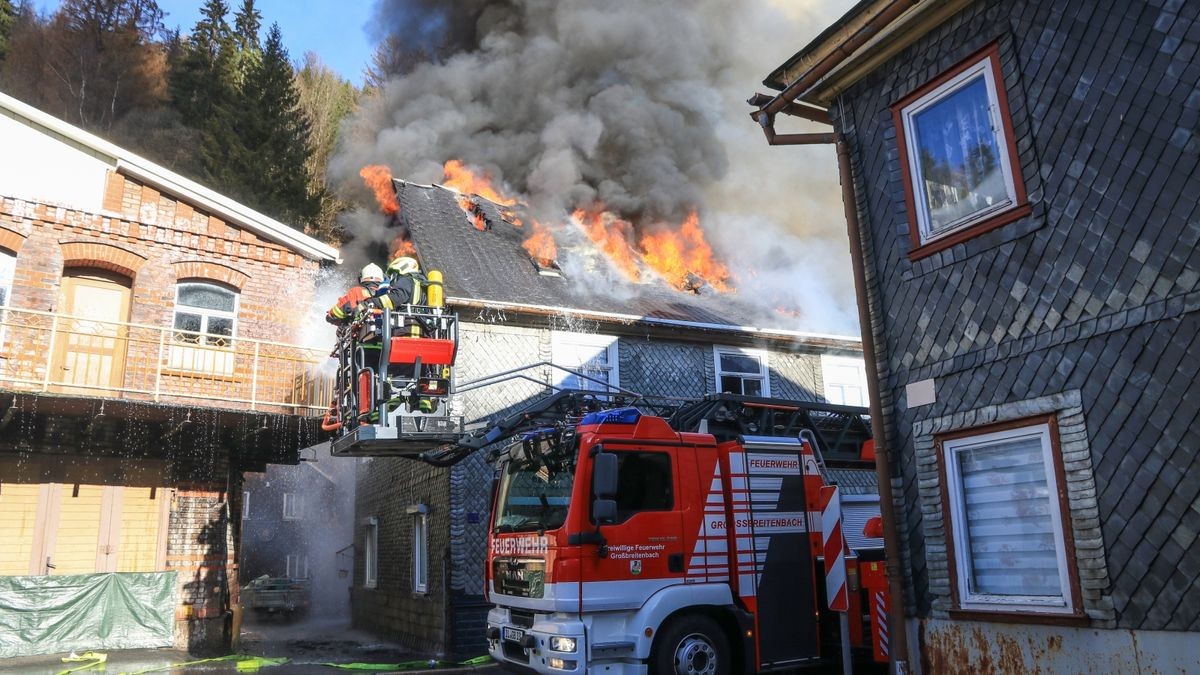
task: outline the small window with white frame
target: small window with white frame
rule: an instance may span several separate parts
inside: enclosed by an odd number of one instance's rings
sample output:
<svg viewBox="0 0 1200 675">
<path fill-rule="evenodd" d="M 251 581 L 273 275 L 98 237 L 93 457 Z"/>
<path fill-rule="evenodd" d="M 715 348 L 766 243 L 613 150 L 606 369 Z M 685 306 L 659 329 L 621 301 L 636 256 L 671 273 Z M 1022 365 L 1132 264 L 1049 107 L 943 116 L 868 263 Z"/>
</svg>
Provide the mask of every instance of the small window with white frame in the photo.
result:
<svg viewBox="0 0 1200 675">
<path fill-rule="evenodd" d="M 823 386 L 825 399 L 833 404 L 863 407 L 868 406 L 868 396 L 864 358 L 858 357 L 836 356 L 824 354 L 821 357 Z"/>
<path fill-rule="evenodd" d="M 286 577 L 293 579 L 306 579 L 310 577 L 308 556 L 304 554 L 288 554 L 286 557 Z"/>
<path fill-rule="evenodd" d="M 412 515 L 413 531 L 413 575 L 412 579 L 413 591 L 419 593 L 428 593 L 428 514 L 424 512 L 419 512 Z"/>
<path fill-rule="evenodd" d="M 603 392 L 610 390 L 605 386 L 619 387 L 618 337 L 594 334 L 553 331 L 551 335 L 551 361 L 557 366 L 568 369 L 579 375 L 556 369 L 553 375 L 556 385 L 565 388 Z"/>
<path fill-rule="evenodd" d="M 239 295 L 236 291 L 214 283 L 198 281 L 177 283 L 173 323 L 172 345 L 168 357 L 168 368 L 218 375 L 231 375 L 234 367 L 233 340 L 236 333 Z"/>
<path fill-rule="evenodd" d="M 364 527 L 364 540 L 363 544 L 364 560 L 364 570 L 363 585 L 367 588 L 376 588 L 378 581 L 378 519 L 370 516 L 366 521 Z"/>
<path fill-rule="evenodd" d="M 303 518 L 304 511 L 303 494 L 288 492 L 283 494 L 283 507 L 282 516 L 284 520 L 299 520 Z"/>
<path fill-rule="evenodd" d="M 770 397 L 769 374 L 766 350 L 723 346 L 714 346 L 717 391 L 723 393 L 759 397 Z"/>
<path fill-rule="evenodd" d="M 1034 421 L 958 432 L 940 437 L 945 471 L 951 558 L 955 572 L 955 595 L 959 609 L 966 610 L 1076 614 L 1074 561 L 1067 558 L 1072 538 L 1064 498 L 1060 496 L 1060 473 L 1054 426 L 1050 420 Z"/>
<path fill-rule="evenodd" d="M 9 319 L 6 309 L 11 303 L 11 297 L 16 265 L 16 256 L 5 249 L 0 249 L 0 344 L 3 344 L 7 328 L 6 324 Z"/>
<path fill-rule="evenodd" d="M 1007 100 L 1000 69 L 998 48 L 994 45 L 906 97 L 892 108 L 900 151 L 915 255 L 921 247 L 953 243 L 948 236 L 973 229 L 980 231 L 1009 222 L 999 217 L 1025 204 L 1026 198 L 1011 130 Z"/>
</svg>

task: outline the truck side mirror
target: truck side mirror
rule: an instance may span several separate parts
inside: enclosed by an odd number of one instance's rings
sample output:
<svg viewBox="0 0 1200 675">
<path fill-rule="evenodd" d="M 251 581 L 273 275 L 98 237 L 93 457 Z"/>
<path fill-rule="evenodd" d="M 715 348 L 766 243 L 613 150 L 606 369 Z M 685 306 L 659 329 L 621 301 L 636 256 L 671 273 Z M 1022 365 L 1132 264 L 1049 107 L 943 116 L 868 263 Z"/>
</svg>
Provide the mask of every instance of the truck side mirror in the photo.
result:
<svg viewBox="0 0 1200 675">
<path fill-rule="evenodd" d="M 617 519 L 617 505 L 615 500 L 611 499 L 598 499 L 593 502 L 593 516 L 597 524 L 611 524 Z"/>
<path fill-rule="evenodd" d="M 592 492 L 598 500 L 611 500 L 616 497 L 617 487 L 618 464 L 616 455 L 608 452 L 599 452 L 594 457 L 592 480 Z"/>
</svg>

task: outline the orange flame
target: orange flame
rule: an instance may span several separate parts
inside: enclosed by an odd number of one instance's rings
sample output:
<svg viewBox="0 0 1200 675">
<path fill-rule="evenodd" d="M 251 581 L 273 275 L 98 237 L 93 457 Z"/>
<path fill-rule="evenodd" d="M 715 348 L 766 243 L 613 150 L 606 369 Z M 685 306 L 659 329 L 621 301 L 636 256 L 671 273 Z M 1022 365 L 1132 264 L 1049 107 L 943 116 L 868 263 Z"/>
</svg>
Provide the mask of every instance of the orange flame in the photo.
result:
<svg viewBox="0 0 1200 675">
<path fill-rule="evenodd" d="M 601 204 L 588 210 L 580 209 L 573 212 L 573 217 L 580 225 L 591 240 L 627 278 L 635 282 L 640 279 L 641 274 L 636 261 L 636 253 L 630 246 L 629 242 L 632 231 L 632 224 L 604 210 Z"/>
<path fill-rule="evenodd" d="M 392 249 L 392 253 L 388 260 L 393 260 L 398 257 L 405 256 L 412 257 L 416 257 L 417 253 L 414 245 L 410 239 L 402 237 L 397 239 L 393 242 Z"/>
<path fill-rule="evenodd" d="M 444 165 L 444 179 L 443 184 L 464 194 L 476 194 L 500 205 L 512 206 L 517 203 L 515 199 L 502 197 L 492 185 L 491 176 L 485 173 L 477 173 L 469 168 L 461 160 L 449 160 Z"/>
<path fill-rule="evenodd" d="M 530 236 L 523 242 L 522 246 L 534 260 L 543 263 L 555 261 L 557 257 L 557 248 L 556 243 L 549 229 L 535 219 L 532 223 Z"/>
<path fill-rule="evenodd" d="M 717 260 L 700 227 L 697 213 L 692 211 L 677 230 L 669 227 L 659 227 L 643 235 L 639 242 L 645 262 L 676 287 L 683 288 L 688 284 L 688 272 L 701 276 L 713 289 L 724 292 L 728 290 L 729 269 Z"/>
<path fill-rule="evenodd" d="M 396 200 L 395 191 L 390 170 L 386 165 L 370 165 L 362 168 L 359 173 L 368 187 L 373 191 L 377 202 L 382 212 L 387 215 L 395 215 L 399 210 L 399 206 Z"/>
</svg>

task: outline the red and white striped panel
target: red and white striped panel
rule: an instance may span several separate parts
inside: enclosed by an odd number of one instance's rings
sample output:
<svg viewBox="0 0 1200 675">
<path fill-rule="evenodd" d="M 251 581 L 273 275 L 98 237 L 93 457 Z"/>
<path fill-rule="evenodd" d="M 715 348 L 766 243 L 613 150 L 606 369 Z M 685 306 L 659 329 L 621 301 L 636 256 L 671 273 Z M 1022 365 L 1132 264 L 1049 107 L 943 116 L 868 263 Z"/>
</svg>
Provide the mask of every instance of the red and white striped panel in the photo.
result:
<svg viewBox="0 0 1200 675">
<path fill-rule="evenodd" d="M 830 610 L 848 612 L 848 598 L 845 553 L 845 543 L 841 527 L 840 496 L 837 485 L 832 486 L 822 486 L 821 491 L 825 504 L 822 514 L 821 525 L 824 561 L 826 572 L 826 585 L 827 605 Z"/>
</svg>

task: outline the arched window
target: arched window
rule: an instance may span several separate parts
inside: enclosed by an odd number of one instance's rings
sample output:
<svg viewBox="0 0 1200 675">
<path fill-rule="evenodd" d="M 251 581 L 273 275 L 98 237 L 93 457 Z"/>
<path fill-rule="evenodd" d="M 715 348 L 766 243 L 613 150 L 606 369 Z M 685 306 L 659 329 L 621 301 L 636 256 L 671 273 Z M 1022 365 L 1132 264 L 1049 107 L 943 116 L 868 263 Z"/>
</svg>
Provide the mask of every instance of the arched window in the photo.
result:
<svg viewBox="0 0 1200 675">
<path fill-rule="evenodd" d="M 215 284 L 202 282 L 184 282 L 177 285 L 176 299 L 173 326 L 177 331 L 174 336 L 176 342 L 222 347 L 231 347 L 236 327 L 238 296 L 236 292 Z"/>
<path fill-rule="evenodd" d="M 237 321 L 238 293 L 222 285 L 200 281 L 190 281 L 177 283 L 173 325 L 173 342 L 169 354 L 168 368 L 197 374 L 227 377 L 233 375 L 235 362 L 234 339 Z"/>
</svg>

